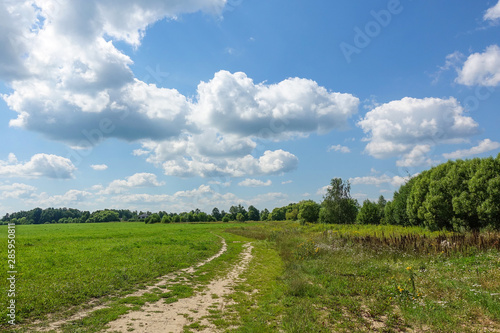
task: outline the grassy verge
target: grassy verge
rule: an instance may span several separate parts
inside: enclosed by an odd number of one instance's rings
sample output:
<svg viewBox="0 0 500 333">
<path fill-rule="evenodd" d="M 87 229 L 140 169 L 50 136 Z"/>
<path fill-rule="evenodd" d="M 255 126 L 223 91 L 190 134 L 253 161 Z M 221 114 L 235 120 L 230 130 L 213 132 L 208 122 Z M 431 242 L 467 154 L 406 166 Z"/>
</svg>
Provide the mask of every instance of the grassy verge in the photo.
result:
<svg viewBox="0 0 500 333">
<path fill-rule="evenodd" d="M 482 235 L 484 239 L 493 239 L 491 249 L 485 247 L 479 237 L 475 246 L 470 235 L 465 238 L 468 245 L 462 247 L 447 241 L 455 235 L 431 232 L 416 228 L 407 229 L 403 228 L 378 226 L 301 226 L 291 223 L 275 223 L 264 226 L 248 226 L 233 228 L 232 232 L 247 236 L 274 241 L 284 263 L 284 272 L 281 278 L 284 285 L 283 296 L 277 296 L 275 319 L 281 316 L 280 329 L 286 332 L 337 332 L 367 331 L 394 332 L 405 331 L 460 332 L 494 331 L 500 329 L 500 261 L 499 253 L 494 244 L 499 235 Z M 410 245 L 404 245 L 408 239 L 423 241 Z"/>
</svg>

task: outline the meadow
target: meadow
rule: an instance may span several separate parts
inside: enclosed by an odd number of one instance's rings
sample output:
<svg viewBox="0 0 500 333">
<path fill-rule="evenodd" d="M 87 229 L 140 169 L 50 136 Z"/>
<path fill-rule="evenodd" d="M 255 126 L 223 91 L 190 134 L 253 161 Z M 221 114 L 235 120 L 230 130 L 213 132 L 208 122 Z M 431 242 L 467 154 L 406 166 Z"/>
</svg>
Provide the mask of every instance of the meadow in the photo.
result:
<svg viewBox="0 0 500 333">
<path fill-rule="evenodd" d="M 59 312 L 66 308 L 111 295 L 118 294 L 125 294 L 163 274 L 190 266 L 217 252 L 220 247 L 219 239 L 209 231 L 215 228 L 204 225 L 154 225 L 146 226 L 142 223 L 120 223 L 83 224 L 53 224 L 16 226 L 16 251 L 18 278 L 16 283 L 17 321 L 22 323 L 27 320 L 42 319 L 45 314 Z M 0 311 L 1 325 L 6 324 L 6 310 L 4 306 Z M 0 298 L 2 304 L 7 304 L 7 293 L 1 293 Z M 7 252 L 1 251 L 1 261 L 7 264 Z M 2 242 L 7 246 L 7 232 L 2 230 Z M 1 280 L 6 282 L 7 268 L 0 273 Z"/>
<path fill-rule="evenodd" d="M 111 302 L 112 307 L 63 326 L 62 332 L 99 332 L 111 321 L 126 312 L 162 298 L 169 304 L 190 297 L 215 277 L 224 275 L 236 263 L 245 243 L 252 242 L 253 258 L 233 293 L 227 296 L 228 305 L 224 310 L 213 308 L 207 319 L 221 331 L 238 332 L 490 332 L 500 331 L 500 235 L 496 232 L 460 234 L 430 231 L 416 227 L 409 228 L 394 226 L 300 224 L 292 222 L 256 222 L 250 223 L 163 224 L 123 223 L 44 225 L 17 226 L 16 238 L 19 278 L 17 282 L 18 320 L 17 332 L 33 332 L 28 324 L 38 320 L 42 322 L 55 313 L 63 317 L 69 315 L 83 304 Z M 220 235 L 227 241 L 227 250 L 223 255 L 202 267 L 186 283 L 172 287 L 167 293 L 160 290 L 137 297 L 124 297 L 131 292 L 152 284 L 159 276 L 191 266 L 217 253 L 221 247 Z M 200 322 L 194 321 L 183 330 L 192 333 L 204 328 Z M 3 308 L 1 328 L 7 331 L 6 317 Z M 1 294 L 2 303 L 6 304 L 6 295 Z M 6 254 L 3 250 L 1 257 L 6 263 Z M 2 243 L 7 241 L 3 231 Z"/>
<path fill-rule="evenodd" d="M 442 232 L 431 232 L 422 228 L 412 227 L 361 225 L 313 225 L 301 226 L 296 223 L 285 222 L 256 226 L 240 226 L 229 231 L 245 236 L 273 241 L 284 264 L 284 269 L 280 278 L 283 284 L 283 294 L 275 299 L 275 304 L 280 304 L 283 310 L 282 329 L 286 332 L 481 332 L 496 332 L 500 330 L 500 236 L 499 232 L 458 234 Z"/>
</svg>

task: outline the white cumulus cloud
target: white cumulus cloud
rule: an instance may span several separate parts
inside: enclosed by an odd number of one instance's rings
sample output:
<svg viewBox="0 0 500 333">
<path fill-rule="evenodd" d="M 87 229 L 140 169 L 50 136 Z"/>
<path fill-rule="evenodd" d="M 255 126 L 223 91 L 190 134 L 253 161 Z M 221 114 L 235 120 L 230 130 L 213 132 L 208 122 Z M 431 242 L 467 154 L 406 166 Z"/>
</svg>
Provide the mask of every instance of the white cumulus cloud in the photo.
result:
<svg viewBox="0 0 500 333">
<path fill-rule="evenodd" d="M 276 139 L 293 136 L 302 136 L 313 132 L 326 133 L 334 129 L 344 127 L 348 119 L 358 111 L 359 99 L 349 94 L 330 92 L 313 81 L 299 78 L 290 78 L 275 84 L 268 85 L 263 83 L 257 84 L 243 72 L 232 73 L 225 71 L 219 71 L 210 82 L 202 82 L 198 87 L 198 102 L 196 106 L 195 116 L 201 123 L 215 128 L 224 133 L 232 133 L 238 135 L 260 137 L 268 139 Z"/>
<path fill-rule="evenodd" d="M 157 180 L 157 176 L 155 174 L 147 173 L 137 173 L 131 176 L 130 176 L 125 179 L 118 179 L 111 182 L 108 187 L 99 191 L 98 194 L 102 195 L 103 194 L 119 193 L 124 192 L 131 188 L 148 187 L 154 187 L 163 186 L 165 183 Z"/>
<path fill-rule="evenodd" d="M 401 159 L 396 162 L 396 165 L 400 167 L 413 167 L 426 165 L 430 165 L 434 162 L 428 155 L 431 150 L 431 145 L 417 145 L 408 153 L 404 155 Z"/>
<path fill-rule="evenodd" d="M 248 178 L 238 183 L 239 186 L 252 187 L 261 187 L 273 185 L 271 180 L 268 180 L 265 182 L 261 180 L 255 179 L 250 179 Z"/>
<path fill-rule="evenodd" d="M 97 165 L 91 165 L 90 167 L 94 170 L 98 171 L 102 171 L 108 169 L 108 166 L 105 164 L 99 164 Z"/>
<path fill-rule="evenodd" d="M 450 153 L 446 153 L 442 156 L 447 159 L 459 159 L 481 154 L 485 152 L 496 150 L 500 148 L 500 143 L 493 141 L 489 139 L 484 139 L 486 140 L 481 141 L 478 145 L 469 149 L 460 150 Z"/>
<path fill-rule="evenodd" d="M 69 1 L 37 0 L 38 1 L 0 2 L 0 28 L 2 32 L 0 39 L 0 79 L 8 81 L 13 91 L 2 96 L 9 107 L 18 113 L 18 117 L 10 122 L 10 126 L 16 126 L 41 133 L 52 139 L 67 142 L 74 146 L 93 146 L 105 138 L 114 137 L 130 141 L 148 138 L 161 139 L 177 136 L 182 130 L 189 127 L 186 117 L 190 110 L 190 103 L 174 89 L 165 89 L 135 79 L 130 68 L 132 59 L 114 46 L 118 40 L 138 47 L 147 27 L 162 18 L 176 19 L 177 15 L 201 10 L 216 14 L 221 12 L 226 0 L 148 1 L 128 0 L 119 2 L 108 0 Z"/>
<path fill-rule="evenodd" d="M 334 151 L 344 153 L 349 153 L 351 152 L 349 148 L 345 146 L 343 146 L 339 144 L 340 145 L 333 145 L 328 148 L 327 152 Z"/>
<path fill-rule="evenodd" d="M 458 77 L 456 78 L 456 82 L 469 86 L 479 85 L 480 86 L 497 86 L 500 82 L 500 47 L 497 45 L 491 45 L 482 53 L 475 53 L 470 55 L 465 62 L 462 68 L 458 70 Z"/>
<path fill-rule="evenodd" d="M 15 199 L 24 198 L 28 198 L 36 192 L 37 188 L 33 186 L 27 184 L 19 183 L 0 185 L 0 198 L 4 199 L 11 198 Z"/>
<path fill-rule="evenodd" d="M 395 176 L 391 177 L 385 174 L 380 176 L 372 176 L 358 177 L 350 178 L 349 181 L 352 185 L 357 185 L 361 184 L 366 185 L 372 185 L 379 186 L 385 184 L 389 184 L 397 188 L 406 183 L 407 179 L 403 177 L 399 176 Z"/>
<path fill-rule="evenodd" d="M 487 10 L 484 16 L 484 20 L 486 21 L 488 20 L 495 21 L 499 19 L 500 19 L 500 0 L 497 4 Z"/>
<path fill-rule="evenodd" d="M 478 124 L 470 117 L 464 115 L 464 109 L 455 98 L 446 99 L 432 98 L 419 99 L 406 97 L 402 99 L 384 104 L 368 112 L 358 124 L 368 136 L 365 140 L 369 141 L 364 150 L 369 154 L 377 158 L 386 158 L 396 156 L 402 156 L 401 164 L 415 165 L 417 160 L 424 163 L 429 161 L 422 157 L 422 153 L 431 147 L 441 144 L 462 142 L 478 132 Z"/>
<path fill-rule="evenodd" d="M 73 178 L 73 174 L 76 168 L 70 160 L 60 156 L 49 154 L 36 154 L 31 157 L 30 161 L 23 163 L 18 161 L 14 154 L 10 153 L 7 161 L 0 160 L 0 177 L 11 177 L 34 178 L 46 177 L 56 179 L 66 179 Z"/>
<path fill-rule="evenodd" d="M 165 161 L 162 165 L 165 174 L 170 176 L 187 177 L 199 176 L 204 177 L 222 177 L 226 176 L 239 177 L 250 175 L 256 176 L 263 175 L 272 175 L 285 173 L 296 169 L 298 162 L 298 158 L 291 153 L 280 149 L 275 151 L 265 151 L 263 155 L 257 158 L 251 155 L 247 155 L 243 157 L 222 159 L 212 159 L 201 156 L 183 157 L 171 160 Z"/>
</svg>

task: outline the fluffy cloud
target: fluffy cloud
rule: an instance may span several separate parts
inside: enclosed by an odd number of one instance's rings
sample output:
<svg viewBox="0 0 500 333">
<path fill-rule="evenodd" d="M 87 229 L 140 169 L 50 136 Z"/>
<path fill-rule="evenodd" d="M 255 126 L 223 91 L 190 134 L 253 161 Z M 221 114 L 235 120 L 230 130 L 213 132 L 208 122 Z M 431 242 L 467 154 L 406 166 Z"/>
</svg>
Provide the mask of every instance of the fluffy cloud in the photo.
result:
<svg viewBox="0 0 500 333">
<path fill-rule="evenodd" d="M 328 190 L 330 187 L 331 186 L 327 185 L 325 186 L 324 186 L 320 188 L 316 191 L 316 195 L 318 195 L 322 196 L 326 195 Z"/>
<path fill-rule="evenodd" d="M 463 107 L 453 98 L 446 99 L 432 98 L 419 99 L 406 97 L 401 100 L 394 101 L 380 106 L 368 112 L 358 124 L 368 136 L 365 140 L 369 141 L 365 149 L 367 153 L 377 158 L 386 158 L 396 156 L 403 156 L 400 164 L 415 165 L 415 161 L 428 162 L 428 160 L 422 157 L 422 153 L 428 152 L 430 147 L 440 144 L 461 142 L 478 132 L 478 124 L 470 117 L 465 116 Z"/>
<path fill-rule="evenodd" d="M 499 19 L 500 19 L 500 0 L 496 5 L 492 7 L 487 10 L 484 16 L 484 20 L 486 21 L 488 20 L 495 21 Z"/>
<path fill-rule="evenodd" d="M 450 153 L 446 153 L 442 156 L 447 159 L 459 159 L 484 153 L 485 152 L 496 150 L 500 148 L 500 143 L 492 141 L 490 139 L 486 139 L 481 141 L 478 145 L 469 149 L 460 150 Z"/>
<path fill-rule="evenodd" d="M 132 60 L 115 47 L 113 41 L 120 40 L 137 47 L 147 26 L 163 18 L 175 19 L 178 14 L 201 10 L 220 14 L 225 0 L 191 0 L 179 2 L 165 1 L 139 1 L 129 0 L 118 3 L 114 1 L 62 1 L 39 0 L 0 3 L 0 21 L 2 54 L 0 58 L 0 78 L 9 81 L 14 92 L 2 96 L 10 108 L 18 113 L 17 119 L 12 120 L 10 124 L 39 132 L 52 139 L 68 142 L 74 146 L 93 146 L 108 137 L 135 140 L 147 138 L 162 139 L 179 135 L 182 129 L 190 128 L 186 119 L 190 106 L 185 97 L 175 90 L 159 88 L 134 79 L 131 69 Z"/>
<path fill-rule="evenodd" d="M 91 165 L 90 167 L 95 170 L 98 171 L 102 171 L 108 169 L 108 166 L 105 164 L 100 164 L 98 165 Z"/>
<path fill-rule="evenodd" d="M 125 178 L 112 181 L 107 188 L 101 190 L 97 193 L 101 195 L 103 194 L 120 193 L 126 191 L 131 188 L 150 187 L 156 187 L 161 186 L 165 184 L 164 182 L 159 182 L 156 175 L 149 173 L 137 173 L 131 176 Z"/>
<path fill-rule="evenodd" d="M 349 181 L 352 185 L 361 185 L 359 184 L 368 185 L 372 185 L 379 186 L 385 184 L 389 184 L 397 188 L 404 184 L 408 180 L 403 177 L 399 176 L 395 176 L 391 177 L 387 175 L 383 175 L 381 176 L 372 176 L 358 177 L 350 178 Z"/>
<path fill-rule="evenodd" d="M 162 166 L 166 175 L 182 177 L 190 177 L 194 176 L 209 177 L 221 177 L 226 176 L 241 177 L 247 175 L 269 175 L 280 174 L 294 170 L 298 164 L 298 158 L 294 155 L 288 152 L 280 150 L 274 151 L 265 151 L 261 157 L 256 158 L 251 155 L 247 155 L 241 158 L 225 159 L 208 159 L 204 157 L 193 157 L 190 159 L 185 157 L 178 159 L 164 162 Z"/>
<path fill-rule="evenodd" d="M 400 167 L 413 167 L 427 165 L 431 165 L 433 162 L 428 155 L 431 150 L 431 145 L 417 145 L 407 154 L 404 155 L 401 159 L 396 162 L 396 165 Z"/>
<path fill-rule="evenodd" d="M 214 207 L 227 207 L 236 204 L 250 205 L 248 201 L 239 198 L 235 195 L 231 193 L 227 193 L 223 194 L 213 190 L 209 185 L 202 185 L 196 189 L 185 191 L 178 191 L 172 195 L 164 194 L 157 195 L 145 194 L 126 194 L 114 196 L 106 200 L 119 203 L 136 204 L 140 207 L 147 205 L 162 204 L 162 208 L 166 204 L 168 204 L 169 210 L 178 212 L 185 211 L 189 211 L 193 209 L 193 207 L 197 207 L 208 212 L 210 210 Z"/>
<path fill-rule="evenodd" d="M 7 177 L 37 178 L 44 177 L 56 179 L 66 179 L 73 178 L 73 174 L 76 168 L 69 159 L 55 155 L 47 154 L 37 154 L 31 157 L 30 161 L 26 162 L 27 163 L 18 162 L 14 154 L 10 153 L 7 161 L 0 161 L 0 176 Z"/>
<path fill-rule="evenodd" d="M 239 186 L 252 187 L 261 187 L 273 185 L 271 180 L 267 180 L 266 182 L 260 180 L 254 179 L 248 179 L 248 178 L 238 183 Z"/>
<path fill-rule="evenodd" d="M 484 53 L 477 53 L 471 54 L 465 62 L 462 68 L 458 70 L 458 77 L 456 78 L 456 82 L 469 86 L 477 85 L 484 86 L 497 86 L 500 82 L 500 47 L 496 45 L 492 45 L 487 47 Z"/>
<path fill-rule="evenodd" d="M 339 144 L 340 145 L 333 145 L 328 148 L 327 152 L 334 151 L 344 153 L 349 153 L 351 152 L 349 148 L 345 146 L 343 146 Z"/>
<path fill-rule="evenodd" d="M 196 99 L 187 98 L 174 89 L 161 88 L 135 79 L 131 67 L 133 60 L 115 46 L 116 42 L 121 41 L 138 48 L 148 26 L 162 19 L 176 19 L 178 15 L 200 11 L 218 15 L 226 4 L 226 0 L 147 1 L 125 0 L 118 3 L 111 0 L 71 1 L 37 0 L 0 3 L 0 45 L 3 51 L 0 57 L 0 78 L 8 83 L 12 91 L 2 96 L 9 108 L 17 112 L 17 118 L 11 120 L 10 125 L 37 132 L 51 139 L 65 142 L 76 148 L 89 148 L 108 138 L 116 138 L 128 141 L 140 141 L 144 148 L 134 150 L 134 155 L 143 156 L 150 162 L 162 167 L 167 175 L 190 176 L 228 175 L 232 176 L 278 174 L 292 170 L 296 167 L 297 159 L 293 154 L 279 150 L 255 157 L 256 139 L 284 140 L 316 133 L 326 133 L 334 129 L 345 127 L 348 119 L 358 111 L 359 99 L 349 94 L 331 92 L 310 79 L 290 78 L 274 84 L 255 83 L 243 73 L 217 72 L 211 81 L 199 83 Z"/>
<path fill-rule="evenodd" d="M 50 195 L 45 192 L 40 194 L 32 195 L 30 199 L 25 200 L 25 203 L 30 205 L 33 207 L 59 207 L 79 205 L 80 206 L 89 198 L 94 195 L 90 192 L 72 189 L 61 195 Z"/>
<path fill-rule="evenodd" d="M 0 198 L 2 199 L 13 198 L 11 199 L 27 198 L 31 197 L 35 192 L 37 188 L 33 186 L 21 183 L 14 183 L 12 184 L 0 185 Z"/>
<path fill-rule="evenodd" d="M 244 136 L 251 136 L 269 139 L 278 139 L 293 136 L 302 136 L 312 132 L 325 133 L 336 128 L 344 127 L 348 118 L 357 112 L 359 99 L 349 94 L 330 92 L 311 80 L 296 78 L 291 78 L 273 85 L 256 84 L 241 71 L 233 74 L 226 71 L 219 71 L 210 82 L 202 82 L 198 87 L 198 101 L 195 114 L 197 120 L 224 133 L 231 133 Z"/>
</svg>

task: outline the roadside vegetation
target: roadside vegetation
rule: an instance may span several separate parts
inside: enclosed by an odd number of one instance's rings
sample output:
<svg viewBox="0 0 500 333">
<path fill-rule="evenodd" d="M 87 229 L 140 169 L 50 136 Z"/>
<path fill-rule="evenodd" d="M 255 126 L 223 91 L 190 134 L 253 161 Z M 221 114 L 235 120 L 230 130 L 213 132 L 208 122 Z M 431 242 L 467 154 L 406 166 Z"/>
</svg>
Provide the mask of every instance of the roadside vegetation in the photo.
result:
<svg viewBox="0 0 500 333">
<path fill-rule="evenodd" d="M 281 312 L 280 329 L 286 332 L 470 332 L 500 330 L 500 236 L 498 232 L 456 234 L 449 232 L 432 232 L 420 227 L 353 225 L 308 225 L 302 226 L 295 222 L 275 222 L 257 226 L 241 226 L 227 230 L 237 234 L 273 242 L 282 260 L 284 269 L 279 279 L 281 293 L 275 293 L 271 303 Z M 266 332 L 274 332 L 270 327 Z M 236 331 L 247 332 L 243 329 Z"/>
</svg>

